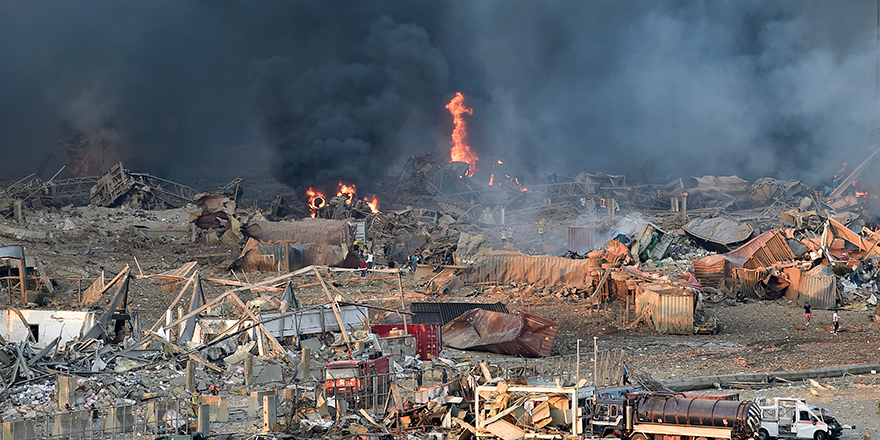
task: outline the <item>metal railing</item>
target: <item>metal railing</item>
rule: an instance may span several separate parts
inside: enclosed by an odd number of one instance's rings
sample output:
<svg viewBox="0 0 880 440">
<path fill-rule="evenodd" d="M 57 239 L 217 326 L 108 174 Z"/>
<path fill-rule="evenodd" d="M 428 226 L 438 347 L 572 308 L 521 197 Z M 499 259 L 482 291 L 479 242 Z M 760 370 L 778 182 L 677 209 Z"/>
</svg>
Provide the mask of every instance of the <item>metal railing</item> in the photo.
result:
<svg viewBox="0 0 880 440">
<path fill-rule="evenodd" d="M 93 420 L 89 409 L 60 412 L 40 415 L 30 418 L 5 420 L 0 431 L 0 440 L 73 439 L 79 440 L 94 439 L 122 439 L 169 434 L 182 433 L 187 427 L 191 410 L 187 401 L 180 399 L 166 399 L 130 405 L 97 408 L 99 417 Z"/>
</svg>

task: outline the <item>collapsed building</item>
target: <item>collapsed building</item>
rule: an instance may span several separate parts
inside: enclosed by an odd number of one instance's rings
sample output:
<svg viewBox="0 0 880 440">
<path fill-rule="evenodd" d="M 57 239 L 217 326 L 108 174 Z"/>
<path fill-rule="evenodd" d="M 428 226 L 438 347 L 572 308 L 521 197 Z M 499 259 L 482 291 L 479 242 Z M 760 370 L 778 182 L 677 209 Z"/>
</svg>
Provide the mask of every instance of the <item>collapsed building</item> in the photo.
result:
<svg viewBox="0 0 880 440">
<path fill-rule="evenodd" d="M 654 334 L 714 334 L 724 327 L 703 305 L 719 301 L 787 299 L 821 309 L 876 307 L 877 235 L 864 218 L 866 198 L 845 195 L 848 187 L 825 196 L 797 181 L 762 179 L 751 184 L 735 176 L 705 176 L 658 185 L 628 185 L 626 176 L 581 173 L 575 177 L 553 176 L 524 187 L 515 177 L 493 180 L 488 189 L 467 177 L 467 165 L 421 154 L 411 157 L 390 197 L 392 209 L 374 210 L 352 196 L 333 197 L 312 217 L 277 198 L 266 212 L 241 207 L 242 180 L 209 194 L 116 166 L 95 180 L 57 181 L 28 178 L 0 192 L 0 214 L 11 220 L 0 226 L 0 236 L 33 244 L 76 231 L 85 215 L 60 217 L 76 210 L 68 205 L 151 211 L 174 209 L 183 221 L 155 226 L 135 223 L 126 235 L 110 229 L 95 234 L 122 240 L 132 249 L 174 249 L 184 256 L 189 246 L 214 250 L 171 270 L 144 272 L 137 257 L 107 282 L 103 273 L 56 277 L 19 244 L 0 248 L 0 267 L 7 306 L 0 359 L 3 392 L 39 403 L 1 408 L 11 433 L 73 435 L 86 416 L 77 413 L 87 401 L 113 411 L 104 428 L 117 432 L 184 432 L 201 419 L 200 408 L 185 408 L 195 391 L 210 423 L 228 423 L 233 391 L 247 395 L 247 421 L 262 417 L 264 430 L 309 433 L 338 429 L 357 435 L 441 431 L 464 438 L 470 435 L 519 438 L 527 432 L 548 436 L 576 435 L 586 394 L 622 385 L 623 350 L 603 350 L 592 360 L 565 352 L 555 341 L 571 321 L 541 316 L 514 302 L 525 297 L 565 300 L 578 306 L 577 320 Z M 149 282 L 162 294 L 161 314 L 147 317 L 132 301 Z M 54 209 L 61 214 L 35 226 L 28 218 Z M 76 301 L 58 302 L 60 285 L 76 293 Z M 657 386 L 645 375 L 637 384 L 649 389 Z M 224 388 L 224 395 L 210 396 L 211 385 Z M 368 254 L 374 255 L 373 268 L 363 267 Z M 549 393 L 546 400 L 534 401 L 533 393 Z M 483 296 L 507 300 L 495 303 L 481 301 Z"/>
</svg>

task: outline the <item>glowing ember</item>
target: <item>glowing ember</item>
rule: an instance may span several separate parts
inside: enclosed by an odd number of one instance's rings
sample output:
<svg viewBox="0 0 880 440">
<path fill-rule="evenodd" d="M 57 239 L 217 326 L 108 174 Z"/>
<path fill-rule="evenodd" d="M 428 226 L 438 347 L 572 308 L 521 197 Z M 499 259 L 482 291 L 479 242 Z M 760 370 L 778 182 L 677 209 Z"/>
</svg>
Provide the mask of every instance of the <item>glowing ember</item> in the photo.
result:
<svg viewBox="0 0 880 440">
<path fill-rule="evenodd" d="M 497 164 L 502 164 L 504 163 L 500 160 L 497 160 Z"/>
<path fill-rule="evenodd" d="M 368 205 L 373 213 L 377 213 L 379 212 L 378 208 L 379 200 L 374 194 L 371 201 L 366 197 L 364 198 L 364 202 Z"/>
<path fill-rule="evenodd" d="M 524 187 L 520 189 L 522 190 L 520 191 L 524 192 L 528 191 L 528 189 Z"/>
<path fill-rule="evenodd" d="M 868 196 L 868 192 L 866 190 L 865 192 L 855 191 L 855 197 L 857 198 L 862 197 L 866 197 Z"/>
<path fill-rule="evenodd" d="M 354 198 L 356 193 L 356 189 L 354 184 L 350 185 L 346 185 L 341 182 L 338 183 L 339 189 L 336 195 L 338 197 L 348 196 L 347 197 L 345 204 L 350 204 Z"/>
<path fill-rule="evenodd" d="M 489 186 L 493 186 L 494 182 L 494 174 L 491 174 L 489 184 Z"/>
<path fill-rule="evenodd" d="M 310 209 L 312 218 L 316 217 L 317 210 L 318 210 L 326 206 L 326 199 L 324 195 L 310 187 L 305 193 L 309 196 L 308 205 Z"/>
<path fill-rule="evenodd" d="M 473 114 L 473 109 L 466 107 L 463 103 L 464 97 L 459 91 L 446 107 L 454 117 L 454 129 L 452 135 L 451 161 L 468 163 L 469 167 L 466 174 L 468 177 L 472 177 L 479 169 L 476 165 L 478 158 L 476 154 L 470 149 L 466 142 L 467 135 L 466 124 L 462 116 L 464 114 Z"/>
</svg>

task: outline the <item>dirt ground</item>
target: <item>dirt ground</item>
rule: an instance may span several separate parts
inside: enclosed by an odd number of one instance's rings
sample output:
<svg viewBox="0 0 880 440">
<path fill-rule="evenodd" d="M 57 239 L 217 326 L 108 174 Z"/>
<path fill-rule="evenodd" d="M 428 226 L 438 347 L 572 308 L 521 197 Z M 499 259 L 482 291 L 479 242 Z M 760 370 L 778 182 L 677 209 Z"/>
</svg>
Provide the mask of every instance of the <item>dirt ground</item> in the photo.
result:
<svg viewBox="0 0 880 440">
<path fill-rule="evenodd" d="M 718 319 L 722 330 L 717 335 L 659 335 L 646 328 L 622 329 L 610 318 L 595 319 L 586 314 L 587 304 L 576 296 L 562 297 L 511 294 L 509 286 L 490 294 L 488 286 L 467 286 L 453 296 L 440 297 L 426 292 L 407 275 L 404 280 L 407 301 L 505 301 L 511 311 L 524 310 L 562 323 L 553 353 L 573 353 L 577 338 L 588 342 L 597 335 L 601 349 L 625 348 L 630 368 L 647 372 L 661 380 L 710 375 L 808 369 L 878 362 L 880 327 L 871 322 L 869 311 L 841 311 L 842 332 L 830 334 L 830 311 L 814 309 L 813 322 L 804 330 L 796 330 L 794 325 L 803 323 L 803 310 L 790 300 L 754 301 L 744 304 L 723 301 L 715 305 L 706 305 L 707 312 Z M 0 236 L 0 245 L 25 244 L 27 255 L 34 256 L 56 282 L 56 293 L 49 297 L 50 307 L 76 308 L 78 282 L 68 278 L 95 277 L 103 270 L 109 279 L 128 263 L 136 273 L 155 274 L 176 268 L 188 261 L 197 261 L 201 276 L 256 282 L 278 274 L 233 274 L 224 269 L 226 262 L 239 255 L 240 247 L 233 245 L 211 246 L 190 242 L 186 234 L 160 242 L 142 237 L 132 232 L 135 227 L 187 227 L 190 212 L 198 211 L 195 206 L 167 211 L 146 211 L 84 207 L 29 215 L 28 228 L 53 232 L 52 239 L 39 242 L 23 242 Z M 820 379 L 820 384 L 833 386 L 814 395 L 807 384 L 799 382 L 780 387 L 757 390 L 739 390 L 742 398 L 761 396 L 799 396 L 829 408 L 843 424 L 857 425 L 858 429 L 845 432 L 845 440 L 855 439 L 865 433 L 880 439 L 880 417 L 877 412 L 880 395 L 880 375 Z M 132 288 L 130 295 L 131 306 L 147 328 L 161 317 L 177 293 L 163 294 L 155 281 L 139 280 Z M 396 282 L 374 280 L 344 284 L 345 288 L 354 298 L 389 307 L 399 307 Z M 298 298 L 306 304 L 321 302 L 327 298 L 318 286 L 297 290 Z M 225 291 L 224 285 L 205 283 L 205 294 L 210 299 Z M 312 278 L 303 278 L 302 283 L 313 282 Z M 7 296 L 2 294 L 0 300 L 7 303 Z M 621 305 L 611 304 L 612 312 Z"/>
</svg>

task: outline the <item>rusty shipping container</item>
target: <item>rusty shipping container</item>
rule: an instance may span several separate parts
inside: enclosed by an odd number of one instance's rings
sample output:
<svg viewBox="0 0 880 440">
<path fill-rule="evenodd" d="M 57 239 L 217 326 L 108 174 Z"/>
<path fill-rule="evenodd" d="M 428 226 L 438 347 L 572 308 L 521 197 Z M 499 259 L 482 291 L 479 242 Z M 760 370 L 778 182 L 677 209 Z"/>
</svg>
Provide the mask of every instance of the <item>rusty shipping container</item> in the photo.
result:
<svg viewBox="0 0 880 440">
<path fill-rule="evenodd" d="M 694 328 L 694 313 L 695 299 L 693 295 L 687 291 L 663 284 L 651 283 L 639 286 L 636 299 L 636 315 L 642 315 L 647 307 L 656 332 L 670 334 L 693 334 Z"/>
<path fill-rule="evenodd" d="M 600 244 L 601 240 L 599 237 L 600 228 L 589 226 L 570 226 L 568 229 L 568 238 L 567 249 L 574 252 L 583 253 L 596 248 Z"/>
<path fill-rule="evenodd" d="M 802 274 L 800 286 L 801 296 L 800 305 L 803 305 L 805 301 L 809 302 L 812 307 L 818 309 L 831 309 L 837 307 L 837 277 L 825 266 L 820 265 L 809 271 Z"/>
</svg>

